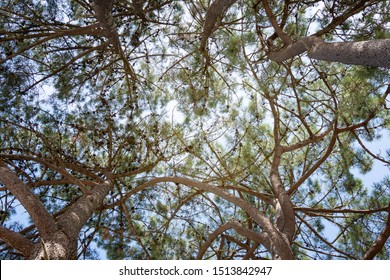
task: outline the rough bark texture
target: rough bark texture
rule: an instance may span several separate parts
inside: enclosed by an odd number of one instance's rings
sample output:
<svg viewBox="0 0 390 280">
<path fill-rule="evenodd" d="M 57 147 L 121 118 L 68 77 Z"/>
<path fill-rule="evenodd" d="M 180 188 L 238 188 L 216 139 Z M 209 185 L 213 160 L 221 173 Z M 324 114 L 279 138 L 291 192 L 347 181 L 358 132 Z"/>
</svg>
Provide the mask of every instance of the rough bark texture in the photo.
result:
<svg viewBox="0 0 390 280">
<path fill-rule="evenodd" d="M 215 30 L 220 26 L 222 18 L 225 13 L 230 6 L 236 2 L 236 0 L 217 0 L 212 3 L 207 11 L 203 28 L 202 38 L 201 40 L 200 47 L 201 51 L 205 51 L 206 45 L 208 39 Z"/>
<path fill-rule="evenodd" d="M 119 54 L 120 50 L 120 42 L 118 33 L 114 21 L 112 14 L 113 0 L 94 0 L 92 4 L 94 9 L 96 18 L 99 23 L 101 28 L 105 29 L 105 35 L 113 46 L 116 53 Z"/>
<path fill-rule="evenodd" d="M 364 256 L 363 259 L 368 260 L 372 260 L 382 249 L 386 242 L 390 236 L 390 211 L 389 213 L 386 225 L 375 241 L 370 247 Z"/>
<path fill-rule="evenodd" d="M 0 180 L 11 192 L 19 201 L 30 215 L 40 234 L 44 238 L 49 236 L 58 230 L 53 218 L 44 206 L 36 195 L 31 192 L 18 177 L 14 174 L 12 170 L 7 167 L 4 162 L 0 160 Z"/>
<path fill-rule="evenodd" d="M 325 43 L 320 38 L 312 36 L 305 37 L 279 51 L 270 53 L 269 58 L 274 61 L 279 62 L 289 59 L 306 51 L 309 57 L 313 59 L 332 62 L 337 62 L 354 65 L 360 65 L 390 68 L 390 39 L 385 39 L 356 42 L 345 42 Z"/>
<path fill-rule="evenodd" d="M 84 194 L 75 202 L 64 211 L 57 221 L 54 221 L 53 216 L 49 213 L 36 195 L 28 189 L 13 171 L 2 161 L 0 161 L 0 180 L 5 186 L 20 202 L 27 211 L 39 232 L 40 240 L 38 243 L 34 243 L 23 235 L 6 228 L 0 226 L 0 238 L 8 244 L 17 250 L 27 258 L 32 259 L 77 259 L 77 243 L 79 232 L 88 219 L 92 216 L 93 212 L 100 207 L 104 199 L 112 187 L 111 181 L 107 181 L 94 187 L 89 194 Z"/>
<path fill-rule="evenodd" d="M 20 234 L 2 226 L 0 226 L 0 239 L 2 240 L 14 248 L 18 251 L 23 255 L 29 257 L 31 254 L 35 244 L 24 236 L 24 235 Z"/>
<path fill-rule="evenodd" d="M 340 62 L 346 64 L 361 65 L 390 68 L 390 39 L 381 39 L 383 40 L 378 40 L 355 42 L 327 43 L 316 44 L 314 47 L 308 50 L 308 55 L 310 58 L 320 60 L 332 62 Z"/>
<path fill-rule="evenodd" d="M 30 258 L 33 259 L 77 259 L 77 238 L 82 227 L 91 216 L 94 210 L 98 209 L 101 205 L 104 199 L 112 187 L 111 182 L 107 181 L 102 184 L 95 187 L 89 195 L 84 195 L 65 211 L 65 213 L 59 217 L 57 223 L 59 230 L 53 234 L 46 240 L 42 239 L 41 244 L 37 244 L 35 251 Z"/>
</svg>

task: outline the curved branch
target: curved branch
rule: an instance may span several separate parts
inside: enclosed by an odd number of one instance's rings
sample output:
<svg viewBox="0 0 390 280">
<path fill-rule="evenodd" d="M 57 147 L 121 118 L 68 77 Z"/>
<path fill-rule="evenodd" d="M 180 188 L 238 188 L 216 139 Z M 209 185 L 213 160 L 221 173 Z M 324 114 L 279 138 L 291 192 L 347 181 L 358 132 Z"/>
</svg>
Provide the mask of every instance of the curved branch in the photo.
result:
<svg viewBox="0 0 390 280">
<path fill-rule="evenodd" d="M 260 213 L 258 209 L 246 201 L 227 192 L 219 187 L 200 182 L 194 181 L 190 179 L 179 177 L 162 177 L 158 178 L 152 179 L 138 187 L 136 192 L 145 189 L 158 183 L 166 183 L 170 182 L 184 185 L 212 193 L 220 197 L 241 208 L 248 213 L 248 214 L 266 232 L 271 244 L 271 251 L 274 258 L 279 258 L 287 260 L 295 258 L 288 243 L 283 236 L 264 215 Z"/>
<path fill-rule="evenodd" d="M 372 244 L 363 257 L 364 260 L 372 260 L 382 249 L 386 242 L 390 236 L 390 210 L 389 212 L 386 225 L 386 226 L 378 236 L 374 243 Z"/>
<path fill-rule="evenodd" d="M 200 260 L 203 256 L 212 243 L 219 235 L 225 231 L 230 229 L 234 229 L 238 233 L 249 239 L 256 241 L 258 243 L 263 244 L 266 248 L 270 250 L 271 248 L 269 241 L 264 234 L 260 234 L 252 230 L 245 228 L 242 224 L 237 221 L 230 221 L 222 225 L 212 233 L 210 235 L 206 241 L 200 249 L 196 258 L 196 259 Z"/>
<path fill-rule="evenodd" d="M 267 0 L 262 0 L 263 5 L 266 13 L 271 23 L 275 30 L 275 31 L 279 38 L 281 38 L 286 45 L 290 45 L 293 43 L 290 37 L 285 33 L 283 31 L 281 27 L 278 23 L 270 8 Z"/>
</svg>

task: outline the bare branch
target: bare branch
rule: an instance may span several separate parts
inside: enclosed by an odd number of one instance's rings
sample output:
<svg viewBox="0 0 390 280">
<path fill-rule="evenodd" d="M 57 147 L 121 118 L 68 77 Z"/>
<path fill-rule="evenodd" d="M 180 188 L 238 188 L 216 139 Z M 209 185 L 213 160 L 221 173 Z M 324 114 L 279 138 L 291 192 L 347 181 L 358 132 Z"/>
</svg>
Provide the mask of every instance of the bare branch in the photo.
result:
<svg viewBox="0 0 390 280">
<path fill-rule="evenodd" d="M 240 223 L 237 221 L 230 221 L 222 225 L 212 233 L 210 235 L 206 241 L 202 246 L 198 252 L 196 259 L 202 259 L 203 256 L 206 251 L 217 237 L 218 236 L 225 231 L 230 229 L 234 229 L 238 233 L 243 236 L 258 243 L 263 244 L 266 248 L 270 250 L 270 245 L 269 241 L 264 234 L 260 234 L 250 229 L 246 228 Z"/>
</svg>

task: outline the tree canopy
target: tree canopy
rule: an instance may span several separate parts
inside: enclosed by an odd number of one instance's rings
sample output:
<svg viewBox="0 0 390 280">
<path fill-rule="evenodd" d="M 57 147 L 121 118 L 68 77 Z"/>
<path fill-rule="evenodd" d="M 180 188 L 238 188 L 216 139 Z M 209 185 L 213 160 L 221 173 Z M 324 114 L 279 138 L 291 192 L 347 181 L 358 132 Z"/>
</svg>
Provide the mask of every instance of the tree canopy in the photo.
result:
<svg viewBox="0 0 390 280">
<path fill-rule="evenodd" d="M 365 185 L 359 174 L 369 174 L 375 162 L 390 166 L 390 150 L 368 148 L 384 138 L 389 138 L 390 50 L 390 2 L 377 0 L 344 1 L 236 0 L 197 1 L 81 0 L 35 1 L 5 0 L 0 2 L 0 255 L 2 259 L 98 259 L 104 254 L 112 259 L 390 259 L 390 177 L 386 174 L 378 175 L 375 185 Z"/>
</svg>

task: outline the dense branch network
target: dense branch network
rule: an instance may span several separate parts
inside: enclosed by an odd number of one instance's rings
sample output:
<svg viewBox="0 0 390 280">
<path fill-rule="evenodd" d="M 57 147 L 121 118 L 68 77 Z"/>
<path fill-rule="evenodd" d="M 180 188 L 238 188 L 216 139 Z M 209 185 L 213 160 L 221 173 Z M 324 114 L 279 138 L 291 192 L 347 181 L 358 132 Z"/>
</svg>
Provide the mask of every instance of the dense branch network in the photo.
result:
<svg viewBox="0 0 390 280">
<path fill-rule="evenodd" d="M 350 171 L 357 166 L 367 173 L 374 159 L 389 165 L 389 159 L 370 150 L 366 143 L 388 127 L 388 108 L 389 82 L 382 68 L 389 68 L 389 38 L 355 40 L 364 30 L 370 32 L 374 25 L 359 20 L 360 13 L 368 12 L 384 23 L 385 17 L 375 10 L 387 1 L 358 1 L 354 3 L 339 1 L 255 1 L 215 0 L 208 4 L 191 1 L 95 1 L 75 1 L 61 8 L 29 1 L 1 4 L 0 59 L 2 89 L 0 97 L 0 192 L 1 198 L 0 255 L 9 258 L 54 259 L 94 258 L 91 247 L 98 246 L 105 249 L 109 258 L 155 259 L 168 257 L 194 259 L 285 259 L 306 258 L 371 259 L 388 255 L 389 221 L 388 181 L 384 180 L 369 193 Z M 22 204 L 33 223 L 24 227 L 10 219 L 17 203 Z M 340 231 L 333 241 L 323 234 L 323 221 L 329 222 Z M 320 22 L 318 28 L 309 36 L 307 24 L 312 21 Z M 307 14 L 306 9 L 315 7 L 326 2 L 315 14 Z M 362 246 L 354 237 L 369 236 Z M 380 68 L 355 68 L 349 65 L 367 65 Z M 359 250 L 354 252 L 348 244 L 350 239 Z M 175 112 L 181 112 L 183 116 L 176 118 Z M 331 42 L 323 42 L 326 35 Z M 304 53 L 313 60 L 305 60 Z"/>
</svg>

